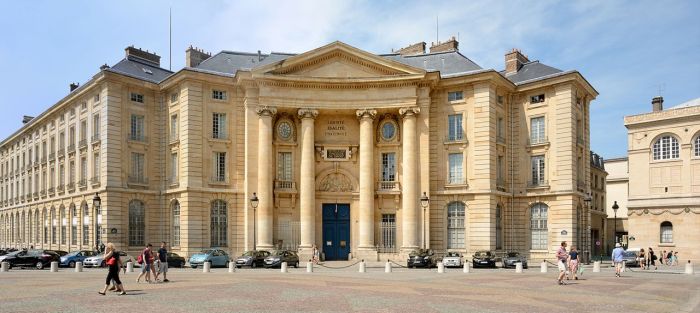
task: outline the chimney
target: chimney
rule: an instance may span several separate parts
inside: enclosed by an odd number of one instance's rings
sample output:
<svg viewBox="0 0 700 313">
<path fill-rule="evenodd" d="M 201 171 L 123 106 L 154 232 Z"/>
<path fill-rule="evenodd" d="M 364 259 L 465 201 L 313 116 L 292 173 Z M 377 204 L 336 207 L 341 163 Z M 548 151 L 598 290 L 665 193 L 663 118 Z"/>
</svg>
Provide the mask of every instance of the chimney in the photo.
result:
<svg viewBox="0 0 700 313">
<path fill-rule="evenodd" d="M 100 70 L 104 70 L 110 68 L 110 66 L 105 63 L 106 64 L 101 65 L 99 68 Z"/>
<path fill-rule="evenodd" d="M 661 96 L 657 96 L 652 99 L 652 108 L 653 112 L 663 111 L 663 97 Z"/>
<path fill-rule="evenodd" d="M 505 54 L 505 70 L 506 76 L 514 74 L 521 68 L 523 64 L 529 62 L 529 60 L 527 56 L 523 54 L 520 50 L 513 48 L 510 52 Z"/>
<path fill-rule="evenodd" d="M 24 115 L 23 118 L 22 123 L 25 124 L 32 120 L 35 117 L 31 116 Z"/>
<path fill-rule="evenodd" d="M 424 42 L 419 42 L 397 50 L 398 51 L 392 51 L 402 55 L 400 56 L 418 55 L 423 54 L 425 53 L 426 43 Z"/>
<path fill-rule="evenodd" d="M 186 67 L 195 67 L 202 63 L 205 60 L 211 57 L 211 53 L 206 53 L 201 49 L 199 49 L 190 45 L 188 49 L 186 51 Z"/>
<path fill-rule="evenodd" d="M 125 48 L 126 58 L 135 57 L 141 60 L 151 63 L 156 66 L 160 67 L 160 56 L 147 50 L 145 51 L 139 48 L 136 48 L 132 46 L 128 46 L 130 47 Z"/>
<path fill-rule="evenodd" d="M 442 42 L 435 43 L 431 43 L 430 52 L 431 53 L 441 52 L 452 51 L 458 51 L 458 42 L 454 36 L 452 36 L 451 39 L 445 42 L 441 43 Z"/>
<path fill-rule="evenodd" d="M 72 92 L 80 86 L 79 83 L 71 83 L 70 86 L 70 92 Z"/>
</svg>

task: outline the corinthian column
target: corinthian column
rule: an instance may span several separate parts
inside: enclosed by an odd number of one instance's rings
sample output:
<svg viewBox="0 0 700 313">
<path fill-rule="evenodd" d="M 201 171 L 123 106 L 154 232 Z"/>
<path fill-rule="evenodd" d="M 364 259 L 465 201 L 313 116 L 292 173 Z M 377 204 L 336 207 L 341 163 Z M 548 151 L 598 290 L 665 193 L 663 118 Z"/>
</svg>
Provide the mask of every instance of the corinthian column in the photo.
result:
<svg viewBox="0 0 700 313">
<path fill-rule="evenodd" d="M 418 248 L 418 240 L 417 223 L 419 194 L 417 189 L 418 179 L 417 149 L 416 124 L 416 115 L 420 112 L 420 108 L 403 108 L 398 111 L 403 118 L 402 159 L 403 157 L 402 175 L 402 250 L 409 252 Z"/>
<path fill-rule="evenodd" d="M 359 242 L 358 249 L 371 250 L 375 249 L 374 242 L 374 232 L 373 228 L 374 220 L 374 177 L 373 150 L 374 146 L 373 137 L 373 121 L 376 115 L 376 110 L 362 109 L 364 110 L 357 110 L 356 114 L 360 121 L 359 176 L 360 193 L 359 198 Z"/>
<path fill-rule="evenodd" d="M 259 205 L 257 209 L 257 249 L 271 249 L 273 245 L 273 182 L 271 158 L 272 148 L 272 118 L 276 112 L 276 108 L 263 106 L 256 109 L 258 116 L 258 169 L 257 192 L 259 200 Z"/>
<path fill-rule="evenodd" d="M 318 110 L 308 109 L 299 109 L 298 114 L 301 119 L 301 155 L 300 178 L 300 227 L 301 237 L 300 250 L 310 250 L 315 240 L 315 187 L 314 142 L 314 121 L 318 114 Z"/>
</svg>

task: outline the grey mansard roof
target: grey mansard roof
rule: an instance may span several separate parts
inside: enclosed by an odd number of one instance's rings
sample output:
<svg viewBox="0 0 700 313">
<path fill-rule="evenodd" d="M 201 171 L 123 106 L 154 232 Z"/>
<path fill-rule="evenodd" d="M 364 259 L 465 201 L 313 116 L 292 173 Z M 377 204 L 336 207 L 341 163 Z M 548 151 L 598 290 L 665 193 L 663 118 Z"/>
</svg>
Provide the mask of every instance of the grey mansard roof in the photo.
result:
<svg viewBox="0 0 700 313">
<path fill-rule="evenodd" d="M 279 61 L 295 55 L 295 54 L 273 52 L 269 54 L 263 54 L 228 51 L 224 50 L 207 59 L 195 68 L 207 71 L 229 74 L 234 74 L 240 70 L 250 70 L 254 68 Z"/>
<path fill-rule="evenodd" d="M 109 71 L 144 80 L 155 83 L 159 83 L 172 74 L 174 73 L 160 67 L 156 64 L 147 60 L 145 60 L 135 56 L 127 56 L 112 67 L 105 70 Z"/>
<path fill-rule="evenodd" d="M 443 77 L 444 76 L 455 74 L 471 72 L 481 70 L 482 68 L 471 60 L 457 51 L 448 51 L 450 52 L 431 53 L 418 55 L 404 56 L 397 54 L 380 55 L 380 56 L 411 66 L 429 71 L 439 71 Z"/>
<path fill-rule="evenodd" d="M 515 74 L 509 75 L 505 75 L 505 71 L 499 72 L 512 82 L 516 84 L 520 84 L 552 76 L 559 75 L 565 73 L 561 70 L 541 63 L 538 61 L 532 61 L 524 64 Z"/>
</svg>

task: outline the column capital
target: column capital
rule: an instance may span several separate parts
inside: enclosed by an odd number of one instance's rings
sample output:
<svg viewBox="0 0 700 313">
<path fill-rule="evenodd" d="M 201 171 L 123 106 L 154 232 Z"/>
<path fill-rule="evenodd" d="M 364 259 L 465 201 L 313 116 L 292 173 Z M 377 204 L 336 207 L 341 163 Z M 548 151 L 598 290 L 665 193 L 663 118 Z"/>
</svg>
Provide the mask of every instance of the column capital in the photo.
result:
<svg viewBox="0 0 700 313">
<path fill-rule="evenodd" d="M 356 116 L 360 119 L 362 119 L 366 117 L 372 119 L 373 119 L 376 117 L 377 113 L 377 111 L 373 109 L 361 109 L 356 111 Z"/>
<path fill-rule="evenodd" d="M 319 112 L 318 110 L 314 109 L 307 108 L 303 108 L 298 110 L 298 114 L 299 118 L 304 119 L 314 119 L 318 116 Z"/>
<path fill-rule="evenodd" d="M 403 117 L 414 116 L 420 113 L 420 108 L 418 107 L 405 107 L 399 109 L 399 114 Z"/>
<path fill-rule="evenodd" d="M 256 113 L 260 116 L 273 116 L 277 113 L 277 109 L 275 107 L 265 106 L 258 106 L 256 109 Z"/>
</svg>

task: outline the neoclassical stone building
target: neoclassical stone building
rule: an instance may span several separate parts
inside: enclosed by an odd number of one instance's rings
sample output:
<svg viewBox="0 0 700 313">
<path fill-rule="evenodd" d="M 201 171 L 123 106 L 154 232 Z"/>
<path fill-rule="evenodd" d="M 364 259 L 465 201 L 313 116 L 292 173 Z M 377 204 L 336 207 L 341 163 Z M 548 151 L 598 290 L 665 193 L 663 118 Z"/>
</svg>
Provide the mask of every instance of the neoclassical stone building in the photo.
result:
<svg viewBox="0 0 700 313">
<path fill-rule="evenodd" d="M 160 67 L 158 55 L 129 47 L 125 58 L 112 67 L 105 66 L 91 79 L 0 143 L 2 246 L 33 246 L 70 250 L 94 246 L 95 240 L 115 242 L 121 249 L 135 251 L 148 242 L 168 241 L 174 250 L 185 255 L 216 245 L 236 254 L 248 249 L 297 248 L 305 258 L 314 244 L 330 259 L 395 257 L 419 247 L 472 253 L 477 250 L 520 251 L 532 257 L 551 257 L 564 239 L 590 252 L 590 215 L 583 199 L 590 192 L 589 105 L 598 94 L 577 70 L 563 71 L 529 59 L 517 49 L 505 54 L 505 70 L 484 69 L 460 53 L 455 39 L 429 47 L 424 42 L 381 56 L 337 42 L 300 54 L 222 52 L 212 55 L 190 47 L 185 68 L 173 73 Z M 92 197 L 97 191 L 102 201 L 98 224 L 98 236 L 94 236 Z M 424 207 L 420 199 L 424 193 L 431 200 Z"/>
</svg>

